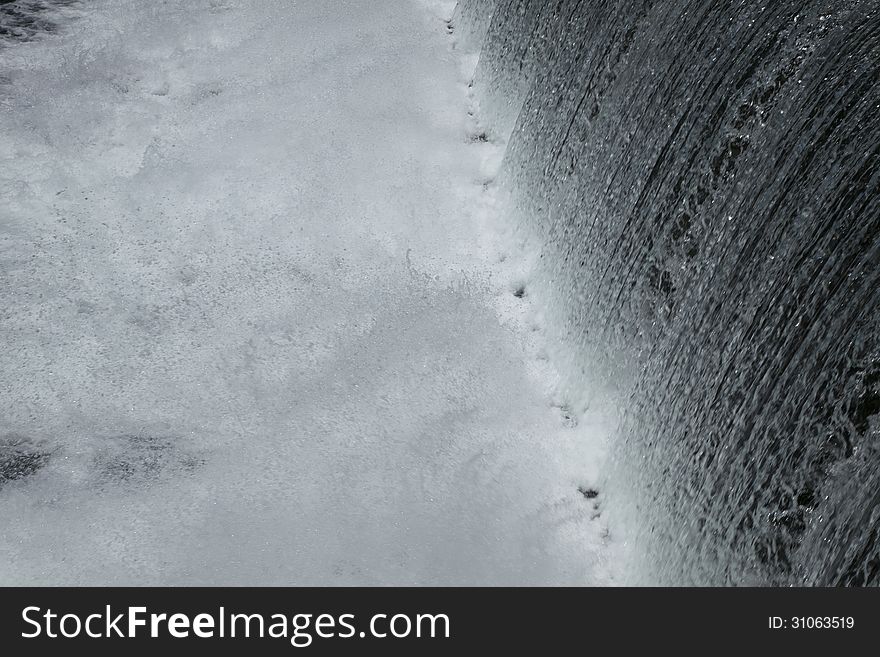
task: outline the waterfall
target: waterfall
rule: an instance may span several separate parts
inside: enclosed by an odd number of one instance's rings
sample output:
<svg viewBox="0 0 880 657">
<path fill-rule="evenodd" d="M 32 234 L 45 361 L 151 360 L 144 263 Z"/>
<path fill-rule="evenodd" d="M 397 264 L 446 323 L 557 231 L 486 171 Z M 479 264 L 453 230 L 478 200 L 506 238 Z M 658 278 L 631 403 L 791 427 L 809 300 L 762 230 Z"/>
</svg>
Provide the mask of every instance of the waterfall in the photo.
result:
<svg viewBox="0 0 880 657">
<path fill-rule="evenodd" d="M 622 415 L 607 483 L 619 517 L 631 517 L 639 566 L 632 580 L 652 584 L 760 584 L 863 585 L 880 583 L 880 179 L 880 3 L 874 0 L 744 2 L 677 0 L 463 0 L 452 20 L 465 48 L 481 49 L 473 85 L 494 138 L 508 142 L 500 183 L 509 194 L 511 211 L 541 245 L 543 275 L 560 332 L 570 349 L 574 379 L 613 378 Z"/>
</svg>

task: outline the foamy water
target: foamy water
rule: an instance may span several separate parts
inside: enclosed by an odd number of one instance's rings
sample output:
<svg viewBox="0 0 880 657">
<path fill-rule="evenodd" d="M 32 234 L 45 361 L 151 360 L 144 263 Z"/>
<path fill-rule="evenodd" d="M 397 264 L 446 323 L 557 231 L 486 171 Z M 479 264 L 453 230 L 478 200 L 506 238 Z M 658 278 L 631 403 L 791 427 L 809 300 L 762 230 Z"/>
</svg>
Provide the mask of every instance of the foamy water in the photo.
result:
<svg viewBox="0 0 880 657">
<path fill-rule="evenodd" d="M 578 584 L 611 582 L 601 496 L 585 497 L 599 482 L 609 419 L 571 404 L 549 359 L 540 302 L 530 293 L 531 251 L 506 228 L 493 182 L 505 145 L 481 140 L 480 111 L 467 90 L 469 62 L 444 23 L 450 3 L 209 1 L 163 4 L 102 0 L 77 8 L 55 33 L 24 42 L 7 39 L 0 54 L 0 310 L 0 442 L 5 470 L 0 485 L 0 582 L 7 584 Z"/>
</svg>

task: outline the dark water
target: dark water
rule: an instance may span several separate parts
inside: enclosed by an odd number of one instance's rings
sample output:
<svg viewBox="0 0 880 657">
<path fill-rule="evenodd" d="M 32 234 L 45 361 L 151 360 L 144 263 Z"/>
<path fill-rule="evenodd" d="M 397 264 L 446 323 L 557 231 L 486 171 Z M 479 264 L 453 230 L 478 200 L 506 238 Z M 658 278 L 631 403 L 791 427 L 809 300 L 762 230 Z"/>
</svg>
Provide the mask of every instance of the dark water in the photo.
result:
<svg viewBox="0 0 880 657">
<path fill-rule="evenodd" d="M 543 241 L 543 258 L 568 336 L 588 363 L 612 371 L 626 408 L 621 434 L 615 439 L 613 485 L 640 527 L 636 542 L 645 564 L 642 581 L 660 583 L 875 585 L 880 583 L 880 89 L 880 2 L 875 0 L 741 2 L 657 0 L 465 0 L 454 19 L 468 41 L 484 44 L 474 84 L 499 137 L 509 137 L 503 176 L 518 212 Z"/>
<path fill-rule="evenodd" d="M 82 0 L 0 0 L 0 46 L 5 41 L 29 41 L 44 33 L 55 32 L 60 21 L 59 10 L 80 5 Z"/>
</svg>

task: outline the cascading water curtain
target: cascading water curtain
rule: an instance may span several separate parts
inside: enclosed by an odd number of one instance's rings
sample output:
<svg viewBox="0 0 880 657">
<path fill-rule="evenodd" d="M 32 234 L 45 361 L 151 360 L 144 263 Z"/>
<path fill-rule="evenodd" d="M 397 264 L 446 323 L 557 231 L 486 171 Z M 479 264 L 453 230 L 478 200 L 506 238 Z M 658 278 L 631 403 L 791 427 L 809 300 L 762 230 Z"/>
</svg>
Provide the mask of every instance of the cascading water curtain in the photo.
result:
<svg viewBox="0 0 880 657">
<path fill-rule="evenodd" d="M 768 584 L 863 585 L 880 583 L 880 192 L 880 4 L 875 0 L 749 2 L 673 0 L 471 0 L 460 3 L 455 19 L 468 48 L 482 47 L 473 85 L 496 136 L 508 140 L 502 179 L 511 193 L 511 208 L 541 242 L 547 279 L 553 281 L 553 304 L 575 354 L 602 354 L 619 374 L 625 417 L 613 447 L 615 468 L 609 479 L 621 515 L 631 514 L 637 525 L 638 581 L 665 584 Z"/>
</svg>

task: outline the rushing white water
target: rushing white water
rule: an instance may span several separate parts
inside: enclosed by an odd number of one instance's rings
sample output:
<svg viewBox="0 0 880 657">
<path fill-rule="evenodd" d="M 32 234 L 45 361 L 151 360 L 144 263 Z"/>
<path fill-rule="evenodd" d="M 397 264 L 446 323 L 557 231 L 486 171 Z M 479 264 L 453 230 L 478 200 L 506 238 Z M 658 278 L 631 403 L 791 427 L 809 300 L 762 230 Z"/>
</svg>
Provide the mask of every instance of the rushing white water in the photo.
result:
<svg viewBox="0 0 880 657">
<path fill-rule="evenodd" d="M 577 492 L 597 485 L 607 420 L 568 407 L 546 353 L 541 315 L 528 289 L 528 252 L 502 229 L 492 184 L 502 145 L 482 141 L 466 76 L 443 17 L 450 3 L 203 0 L 173 4 L 102 0 L 81 7 L 56 33 L 24 43 L 5 43 L 0 54 L 0 337 L 0 465 L 0 582 L 61 584 L 575 584 L 611 582 L 601 500 Z"/>
</svg>

